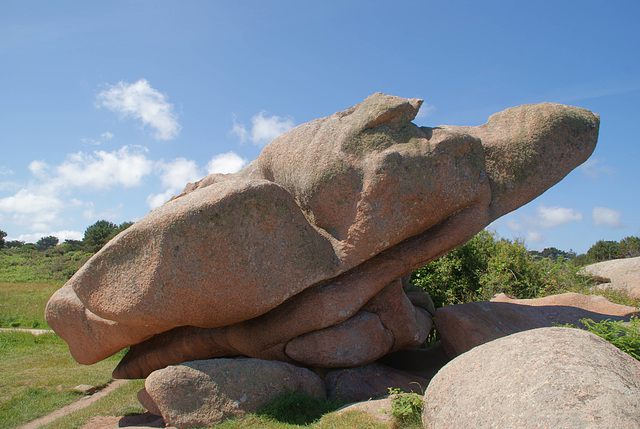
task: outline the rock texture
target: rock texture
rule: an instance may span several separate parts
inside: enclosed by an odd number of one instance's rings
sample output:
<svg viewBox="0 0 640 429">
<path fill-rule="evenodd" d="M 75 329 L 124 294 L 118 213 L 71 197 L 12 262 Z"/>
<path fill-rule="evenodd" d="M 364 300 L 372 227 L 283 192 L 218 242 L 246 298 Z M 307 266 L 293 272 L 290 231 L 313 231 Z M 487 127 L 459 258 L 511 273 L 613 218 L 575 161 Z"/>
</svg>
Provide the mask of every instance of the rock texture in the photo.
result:
<svg viewBox="0 0 640 429">
<path fill-rule="evenodd" d="M 593 334 L 577 329 L 555 327 L 537 329 L 519 333 L 484 344 L 458 357 L 445 366 L 433 379 L 424 396 L 423 422 L 425 428 L 459 428 L 463 427 L 484 428 L 623 428 L 640 427 L 640 362 Z"/>
<path fill-rule="evenodd" d="M 428 383 L 427 379 L 380 364 L 377 363 L 355 368 L 338 369 L 329 371 L 324 378 L 328 398 L 346 403 L 363 401 L 373 398 L 378 398 L 389 395 L 389 387 L 398 388 L 404 391 L 423 394 Z"/>
<path fill-rule="evenodd" d="M 602 282 L 596 286 L 601 289 L 610 289 L 621 292 L 635 299 L 640 299 L 640 256 L 634 258 L 620 259 L 601 262 L 584 267 L 583 272 L 588 275 L 594 276 Z"/>
<path fill-rule="evenodd" d="M 507 335 L 531 329 L 554 326 L 556 324 L 571 324 L 581 327 L 580 319 L 587 318 L 598 322 L 605 319 L 620 320 L 628 320 L 638 309 L 631 307 L 612 303 L 601 296 L 591 296 L 574 293 L 565 294 L 533 299 L 512 299 L 501 293 L 488 302 L 476 302 L 442 307 L 438 309 L 434 320 L 444 348 L 449 357 L 453 358 L 477 346 Z"/>
<path fill-rule="evenodd" d="M 146 380 L 145 385 L 146 396 L 150 398 L 160 412 L 166 424 L 181 428 L 211 426 L 229 418 L 237 417 L 256 410 L 272 401 L 275 397 L 288 391 L 299 392 L 317 399 L 325 399 L 324 385 L 319 377 L 311 371 L 282 362 L 242 358 L 235 359 L 217 359 L 188 362 L 153 372 Z"/>
<path fill-rule="evenodd" d="M 114 372 L 115 377 L 139 378 L 165 366 L 192 360 L 242 355 L 308 365 L 334 367 L 365 364 L 383 354 L 421 344 L 431 324 L 428 312 L 411 304 L 400 284 L 401 277 L 461 244 L 498 217 L 535 198 L 588 158 L 597 142 L 599 117 L 585 109 L 548 103 L 515 107 L 491 116 L 486 124 L 475 127 L 419 127 L 411 123 L 423 101 L 376 94 L 357 105 L 328 117 L 303 124 L 271 142 L 254 162 L 235 174 L 208 176 L 122 232 L 95 255 L 51 298 L 46 311 L 47 323 L 67 342 L 76 361 L 87 364 L 96 362 L 128 346 L 132 348 Z M 354 340 L 370 329 L 380 335 L 370 348 Z"/>
</svg>

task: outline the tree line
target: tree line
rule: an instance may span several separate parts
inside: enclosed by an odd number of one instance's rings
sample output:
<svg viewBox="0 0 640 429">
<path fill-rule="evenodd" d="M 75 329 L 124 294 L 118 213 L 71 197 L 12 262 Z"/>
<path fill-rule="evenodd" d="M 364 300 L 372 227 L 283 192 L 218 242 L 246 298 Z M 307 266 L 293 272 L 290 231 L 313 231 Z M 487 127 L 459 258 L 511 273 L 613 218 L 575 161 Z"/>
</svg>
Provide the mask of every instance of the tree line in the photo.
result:
<svg viewBox="0 0 640 429">
<path fill-rule="evenodd" d="M 83 251 L 91 253 L 95 253 L 101 249 L 107 242 L 133 224 L 133 222 L 124 222 L 119 225 L 105 220 L 99 220 L 85 229 L 83 240 L 66 239 L 61 245 L 64 252 L 79 251 Z M 0 229 L 0 249 L 5 248 L 9 249 L 14 248 L 18 248 L 43 251 L 58 246 L 60 243 L 58 238 L 54 236 L 48 236 L 42 237 L 35 243 L 28 243 L 18 240 L 5 241 L 6 233 Z"/>
</svg>

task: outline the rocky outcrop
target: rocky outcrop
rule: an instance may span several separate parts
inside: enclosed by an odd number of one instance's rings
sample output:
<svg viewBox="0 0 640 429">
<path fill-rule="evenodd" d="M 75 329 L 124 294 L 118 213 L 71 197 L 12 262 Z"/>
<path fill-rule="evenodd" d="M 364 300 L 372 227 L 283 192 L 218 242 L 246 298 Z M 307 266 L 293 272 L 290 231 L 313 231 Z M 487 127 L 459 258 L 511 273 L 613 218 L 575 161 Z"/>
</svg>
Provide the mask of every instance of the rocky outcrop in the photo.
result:
<svg viewBox="0 0 640 429">
<path fill-rule="evenodd" d="M 622 293 L 634 299 L 640 299 L 640 257 L 619 259 L 601 262 L 584 267 L 582 273 L 592 276 L 600 282 L 595 288 L 602 289 L 608 289 Z"/>
<path fill-rule="evenodd" d="M 255 161 L 236 174 L 211 176 L 187 187 L 182 194 L 153 211 L 111 241 L 91 259 L 51 298 L 46 311 L 47 322 L 68 344 L 76 361 L 90 365 L 130 345 L 130 351 L 113 373 L 118 378 L 141 378 L 165 366 L 193 360 L 243 355 L 304 365 L 333 367 L 363 365 L 386 353 L 422 344 L 431 325 L 428 312 L 414 306 L 400 287 L 399 278 L 465 242 L 493 220 L 540 195 L 590 156 L 597 141 L 599 116 L 580 108 L 547 103 L 515 107 L 491 116 L 486 124 L 476 127 L 418 127 L 412 123 L 422 101 L 375 94 L 350 109 L 299 126 L 270 143 Z M 377 339 L 369 348 L 362 340 L 370 330 Z"/>
<path fill-rule="evenodd" d="M 640 427 L 640 362 L 594 334 L 577 329 L 552 327 L 536 329 L 518 333 L 481 345 L 457 357 L 444 367 L 432 380 L 424 396 L 423 421 L 424 427 L 429 429 L 470 427 L 477 428 L 597 428 L 623 428 Z"/>
<path fill-rule="evenodd" d="M 189 362 L 155 371 L 146 379 L 144 393 L 137 395 L 144 398 L 143 403 L 151 412 L 160 412 L 166 424 L 181 428 L 211 426 L 229 418 L 238 417 L 257 410 L 271 402 L 276 397 L 288 391 L 298 392 L 316 399 L 325 399 L 324 385 L 319 377 L 311 371 L 282 362 L 242 358 L 236 359 L 217 359 Z"/>
<path fill-rule="evenodd" d="M 534 299 L 512 299 L 501 293 L 488 302 L 476 302 L 442 307 L 438 309 L 434 320 L 444 348 L 448 355 L 452 358 L 480 345 L 504 336 L 531 329 L 554 326 L 558 324 L 571 324 L 577 326 L 583 326 L 580 320 L 585 318 L 600 321 L 605 319 L 620 320 L 629 320 L 630 316 L 638 311 L 636 308 L 612 303 L 601 296 L 584 295 L 575 292 Z"/>
</svg>

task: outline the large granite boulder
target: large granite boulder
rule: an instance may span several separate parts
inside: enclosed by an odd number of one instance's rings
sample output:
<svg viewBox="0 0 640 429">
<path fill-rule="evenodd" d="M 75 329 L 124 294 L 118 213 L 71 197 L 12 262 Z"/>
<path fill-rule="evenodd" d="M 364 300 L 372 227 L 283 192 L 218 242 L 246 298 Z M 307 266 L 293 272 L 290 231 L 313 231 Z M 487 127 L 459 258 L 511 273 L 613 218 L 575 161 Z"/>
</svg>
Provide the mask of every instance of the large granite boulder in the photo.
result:
<svg viewBox="0 0 640 429">
<path fill-rule="evenodd" d="M 568 324 L 583 326 L 580 319 L 590 319 L 598 322 L 606 319 L 617 320 L 627 320 L 639 310 L 633 307 L 612 303 L 602 296 L 586 295 L 575 293 L 567 293 L 540 298 L 530 299 L 513 299 L 504 294 L 498 294 L 489 302 L 476 302 L 442 307 L 437 309 L 434 321 L 444 349 L 451 359 L 477 346 L 507 335 L 531 329 Z"/>
<path fill-rule="evenodd" d="M 166 424 L 181 428 L 211 426 L 227 419 L 242 416 L 249 412 L 253 412 L 268 404 L 278 396 L 290 391 L 304 394 L 316 399 L 325 399 L 325 387 L 320 377 L 307 369 L 298 367 L 282 362 L 243 358 L 229 359 L 222 358 L 189 362 L 155 371 L 146 379 L 142 403 L 152 412 L 160 412 Z"/>
<path fill-rule="evenodd" d="M 46 311 L 47 322 L 68 343 L 73 357 L 80 363 L 92 364 L 128 346 L 132 348 L 113 373 L 116 377 L 139 378 L 165 366 L 191 360 L 240 355 L 323 367 L 358 366 L 385 354 L 422 344 L 431 325 L 429 313 L 413 305 L 404 292 L 399 279 L 468 240 L 493 220 L 535 198 L 588 158 L 597 142 L 599 117 L 585 109 L 548 103 L 515 107 L 491 116 L 486 124 L 475 127 L 419 127 L 411 123 L 423 101 L 375 94 L 352 108 L 299 126 L 271 142 L 254 162 L 235 174 L 210 176 L 186 187 L 184 192 L 138 221 L 99 251 L 51 298 Z M 368 329 L 380 334 L 370 349 L 352 340 Z"/>
<path fill-rule="evenodd" d="M 640 427 L 640 362 L 596 335 L 579 329 L 554 327 L 536 329 L 518 333 L 481 345 L 459 356 L 446 365 L 431 381 L 424 396 L 423 423 L 425 428 L 634 428 Z"/>
<path fill-rule="evenodd" d="M 640 299 L 640 257 L 620 259 L 605 261 L 586 266 L 580 272 L 594 277 L 598 282 L 596 288 L 613 290 L 629 296 L 634 299 Z"/>
</svg>

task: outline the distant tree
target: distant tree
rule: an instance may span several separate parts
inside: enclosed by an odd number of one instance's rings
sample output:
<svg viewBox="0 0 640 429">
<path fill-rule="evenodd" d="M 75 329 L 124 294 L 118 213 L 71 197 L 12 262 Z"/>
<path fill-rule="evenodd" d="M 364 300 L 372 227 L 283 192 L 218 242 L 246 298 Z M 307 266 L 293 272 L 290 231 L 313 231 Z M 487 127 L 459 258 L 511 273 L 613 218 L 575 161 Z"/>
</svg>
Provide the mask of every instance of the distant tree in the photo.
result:
<svg viewBox="0 0 640 429">
<path fill-rule="evenodd" d="M 616 241 L 612 241 L 598 240 L 587 252 L 587 256 L 590 263 L 592 263 L 615 259 L 623 258 L 625 256 L 621 245 Z"/>
<path fill-rule="evenodd" d="M 81 240 L 67 239 L 66 239 L 63 244 L 63 248 L 65 252 L 78 251 L 83 250 L 84 248 L 84 244 Z"/>
<path fill-rule="evenodd" d="M 121 232 L 125 230 L 132 225 L 133 225 L 134 222 L 129 221 L 121 223 L 114 231 L 113 231 L 109 237 L 109 241 Z"/>
<path fill-rule="evenodd" d="M 4 247 L 5 246 L 5 242 L 4 238 L 8 235 L 7 234 L 5 231 L 0 230 L 0 249 Z"/>
<path fill-rule="evenodd" d="M 575 258 L 576 254 L 571 250 L 568 252 L 552 247 L 543 249 L 544 250 L 540 252 L 534 251 L 530 251 L 531 255 L 537 258 L 547 258 L 552 260 L 556 260 L 557 258 L 561 257 L 567 260 L 571 260 Z"/>
<path fill-rule="evenodd" d="M 100 250 L 109 240 L 113 233 L 117 230 L 118 226 L 111 222 L 104 220 L 99 220 L 85 230 L 83 242 L 87 250 L 94 253 Z"/>
<path fill-rule="evenodd" d="M 5 243 L 5 247 L 8 249 L 13 248 L 19 248 L 25 245 L 25 241 L 13 240 L 12 241 L 8 241 Z"/>
<path fill-rule="evenodd" d="M 57 237 L 53 236 L 46 236 L 48 237 L 43 237 L 39 240 L 36 243 L 36 245 L 37 249 L 43 251 L 49 248 L 55 247 L 58 244 L 59 240 Z"/>
<path fill-rule="evenodd" d="M 640 237 L 628 236 L 620 241 L 621 249 L 625 256 L 626 257 L 635 257 L 640 256 Z"/>
</svg>

